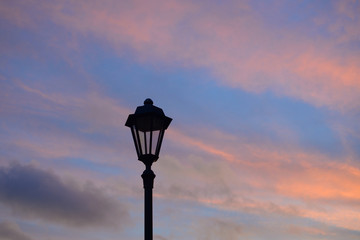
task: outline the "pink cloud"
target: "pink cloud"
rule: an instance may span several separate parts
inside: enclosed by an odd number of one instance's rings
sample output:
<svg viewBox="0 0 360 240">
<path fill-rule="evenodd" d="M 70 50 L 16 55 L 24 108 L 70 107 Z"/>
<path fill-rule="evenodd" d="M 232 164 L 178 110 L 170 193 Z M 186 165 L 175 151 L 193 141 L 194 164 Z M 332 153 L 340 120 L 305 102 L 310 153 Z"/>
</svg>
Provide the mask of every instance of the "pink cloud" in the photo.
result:
<svg viewBox="0 0 360 240">
<path fill-rule="evenodd" d="M 288 231 L 293 234 L 296 235 L 302 235 L 306 234 L 315 235 L 320 235 L 324 236 L 329 235 L 334 235 L 329 233 L 321 229 L 320 229 L 313 227 L 305 227 L 293 225 L 291 225 L 288 227 Z"/>
<path fill-rule="evenodd" d="M 158 167 L 160 172 L 166 180 L 166 185 L 159 183 L 156 197 L 181 199 L 187 201 L 196 201 L 206 205 L 234 211 L 242 211 L 260 214 L 266 213 L 295 216 L 303 218 L 310 218 L 317 221 L 354 230 L 360 230 L 360 225 L 356 224 L 360 219 L 358 210 L 353 207 L 360 199 L 360 168 L 357 163 L 346 156 L 340 157 L 332 157 L 318 153 L 307 152 L 294 146 L 290 147 L 278 146 L 273 143 L 260 142 L 252 144 L 244 142 L 233 136 L 211 131 L 201 133 L 201 139 L 187 134 L 176 129 L 168 130 L 167 139 L 188 148 L 189 156 L 173 156 L 169 155 L 163 156 Z M 207 154 L 203 156 L 199 151 Z M 186 175 L 186 180 L 182 177 Z"/>
<path fill-rule="evenodd" d="M 334 31 L 334 37 L 329 39 L 320 35 L 312 36 L 305 28 L 283 29 L 275 27 L 269 28 L 260 13 L 248 4 L 231 6 L 238 9 L 237 14 L 229 8 L 220 8 L 216 5 L 182 1 L 154 1 L 150 2 L 138 0 L 126 2 L 109 1 L 100 3 L 93 1 L 70 3 L 52 3 L 44 2 L 31 8 L 44 14 L 44 18 L 52 19 L 56 23 L 64 25 L 71 31 L 83 34 L 91 34 L 106 42 L 108 42 L 121 53 L 127 45 L 136 50 L 139 60 L 147 62 L 154 60 L 167 63 L 175 62 L 184 66 L 195 67 L 205 67 L 218 76 L 218 81 L 234 87 L 238 87 L 250 91 L 259 92 L 269 89 L 279 94 L 297 98 L 317 106 L 325 106 L 346 111 L 359 108 L 360 84 L 358 80 L 360 65 L 358 54 L 348 51 L 339 54 L 337 37 L 343 36 L 342 32 Z M 353 9 L 353 5 L 350 1 L 345 3 L 334 5 L 330 16 L 319 16 L 314 22 L 318 28 L 330 31 L 333 25 L 343 26 L 349 39 L 354 39 L 359 29 L 354 27 L 359 20 Z M 25 10 L 28 4 L 20 1 L 18 8 L 12 7 L 7 11 L 15 11 L 14 22 L 21 22 L 16 16 L 22 16 L 25 20 L 29 14 Z"/>
<path fill-rule="evenodd" d="M 173 129 L 169 129 L 166 134 L 167 134 L 167 138 L 175 142 L 180 143 L 187 146 L 199 148 L 201 150 L 210 154 L 218 156 L 231 162 L 235 159 L 232 155 L 224 151 L 219 148 L 214 147 L 208 144 L 203 143 L 203 142 L 190 137 L 183 134 L 179 131 Z"/>
</svg>

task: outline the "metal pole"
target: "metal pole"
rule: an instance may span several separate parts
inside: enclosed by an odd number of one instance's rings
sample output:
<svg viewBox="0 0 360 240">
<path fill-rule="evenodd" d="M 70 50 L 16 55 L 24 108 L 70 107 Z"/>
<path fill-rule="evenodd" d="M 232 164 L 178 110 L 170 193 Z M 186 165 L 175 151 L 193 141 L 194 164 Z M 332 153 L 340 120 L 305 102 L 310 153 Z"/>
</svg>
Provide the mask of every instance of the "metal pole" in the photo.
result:
<svg viewBox="0 0 360 240">
<path fill-rule="evenodd" d="M 153 240 L 153 221 L 152 200 L 152 192 L 155 175 L 153 171 L 151 169 L 151 165 L 146 165 L 146 169 L 145 170 L 141 176 L 143 178 L 144 194 L 144 239 L 147 240 Z"/>
</svg>

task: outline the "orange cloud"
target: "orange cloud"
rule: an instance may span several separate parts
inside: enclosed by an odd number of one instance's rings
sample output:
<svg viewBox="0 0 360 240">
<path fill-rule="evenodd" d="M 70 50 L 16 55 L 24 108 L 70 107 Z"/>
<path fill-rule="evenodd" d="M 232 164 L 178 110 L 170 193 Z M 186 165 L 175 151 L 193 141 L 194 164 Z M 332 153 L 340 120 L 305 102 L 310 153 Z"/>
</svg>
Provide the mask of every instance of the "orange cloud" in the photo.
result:
<svg viewBox="0 0 360 240">
<path fill-rule="evenodd" d="M 301 171 L 293 173 L 292 176 L 288 176 L 277 184 L 277 189 L 281 194 L 294 197 L 298 197 L 309 200 L 315 199 L 319 200 L 338 201 L 344 202 L 348 201 L 354 203 L 360 201 L 360 182 L 359 169 L 345 164 L 341 164 L 329 163 L 322 166 L 316 166 L 308 163 L 308 166 Z"/>
<path fill-rule="evenodd" d="M 178 193 L 183 194 L 173 196 L 179 199 L 194 200 L 204 204 L 234 211 L 245 211 L 253 213 L 270 213 L 303 217 L 354 230 L 359 230 L 360 214 L 358 209 L 354 207 L 360 199 L 360 168 L 357 164 L 346 157 L 331 157 L 318 153 L 310 153 L 295 147 L 288 148 L 267 143 L 260 143 L 254 144 L 244 143 L 238 144 L 235 136 L 223 134 L 224 138 L 219 138 L 221 133 L 208 131 L 201 134 L 202 140 L 187 135 L 179 130 L 169 129 L 167 133 L 168 139 L 189 148 L 191 153 L 202 151 L 210 156 L 194 159 L 191 163 L 196 162 L 196 166 L 189 167 L 190 162 L 183 159 L 186 164 L 179 164 L 165 170 L 169 173 L 170 186 L 173 178 Z M 162 186 L 159 197 L 172 197 L 172 193 Z M 184 180 L 176 180 L 178 173 L 181 179 L 184 173 L 192 184 Z M 205 169 L 211 166 L 216 170 L 209 172 Z M 163 160 L 168 164 L 174 161 L 167 158 Z M 196 179 L 195 185 L 191 179 Z M 225 159 L 227 164 L 222 163 Z M 208 174 L 200 173 L 203 171 Z"/>
</svg>

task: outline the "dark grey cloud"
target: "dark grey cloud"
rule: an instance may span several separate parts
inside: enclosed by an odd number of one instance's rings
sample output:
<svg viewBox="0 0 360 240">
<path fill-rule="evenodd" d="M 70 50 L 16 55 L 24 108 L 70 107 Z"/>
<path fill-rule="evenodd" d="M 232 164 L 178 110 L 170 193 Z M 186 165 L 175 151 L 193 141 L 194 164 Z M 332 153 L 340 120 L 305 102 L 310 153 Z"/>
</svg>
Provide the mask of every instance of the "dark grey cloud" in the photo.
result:
<svg viewBox="0 0 360 240">
<path fill-rule="evenodd" d="M 22 231 L 16 223 L 7 221 L 5 221 L 0 223 L 0 239 L 3 240 L 31 240 L 33 239 L 24 233 Z"/>
<path fill-rule="evenodd" d="M 35 218 L 54 222 L 76 227 L 87 226 L 96 226 L 123 227 L 129 220 L 129 215 L 127 209 L 122 204 L 106 195 L 101 189 L 97 188 L 90 184 L 82 186 L 69 182 L 65 182 L 52 172 L 42 170 L 29 165 L 23 165 L 16 163 L 9 166 L 0 168 L 0 202 L 11 209 L 14 214 L 30 218 Z"/>
</svg>

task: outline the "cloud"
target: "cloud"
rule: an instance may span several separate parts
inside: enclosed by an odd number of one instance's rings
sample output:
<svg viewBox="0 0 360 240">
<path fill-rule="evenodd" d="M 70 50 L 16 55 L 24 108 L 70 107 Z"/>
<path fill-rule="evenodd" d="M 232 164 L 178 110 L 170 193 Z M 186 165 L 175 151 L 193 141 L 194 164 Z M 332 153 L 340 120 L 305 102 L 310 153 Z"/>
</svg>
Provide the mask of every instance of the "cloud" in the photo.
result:
<svg viewBox="0 0 360 240">
<path fill-rule="evenodd" d="M 335 38 L 338 43 L 350 43 L 354 42 L 359 41 L 360 28 L 356 27 L 360 24 L 360 18 L 358 14 L 360 10 L 360 6 L 359 2 L 352 0 L 346 0 L 342 1 L 335 1 L 334 6 L 334 12 L 336 17 L 335 18 L 331 16 L 327 15 L 319 17 L 318 22 L 324 25 L 328 28 L 329 33 L 331 33 Z"/>
<path fill-rule="evenodd" d="M 0 223 L 0 236 L 1 240 L 31 240 L 34 238 L 32 238 L 23 232 L 16 223 L 8 221 L 5 221 Z"/>
<path fill-rule="evenodd" d="M 32 10 L 73 32 L 83 35 L 95 36 L 105 43 L 110 43 L 121 55 L 129 46 L 135 51 L 139 61 L 151 62 L 156 61 L 160 63 L 194 67 L 204 67 L 217 76 L 219 81 L 230 86 L 254 92 L 272 91 L 282 95 L 293 97 L 318 106 L 324 106 L 339 110 L 351 110 L 359 108 L 360 85 L 358 80 L 360 65 L 357 50 L 351 51 L 351 42 L 357 41 L 359 17 L 356 13 L 357 4 L 349 1 L 342 4 L 328 3 L 329 10 L 325 16 L 318 10 L 313 18 L 306 19 L 304 23 L 293 24 L 290 29 L 283 23 L 268 25 L 272 20 L 286 20 L 286 14 L 280 14 L 269 19 L 268 15 L 246 1 L 241 4 L 230 3 L 225 7 L 220 7 L 214 3 L 182 1 L 152 1 L 150 5 L 147 1 L 108 1 L 100 4 L 95 1 L 60 2 L 50 3 L 43 1 L 36 5 L 31 6 Z M 8 7 L 14 14 L 14 22 L 24 24 L 30 6 L 25 2 L 20 2 L 17 7 Z M 318 32 L 326 32 L 322 35 L 312 33 L 313 28 Z M 266 11 L 275 6 L 264 4 Z M 18 19 L 23 13 L 24 21 Z M 7 13 L 6 18 L 11 20 L 11 16 Z M 344 52 L 337 52 L 340 47 Z"/>
<path fill-rule="evenodd" d="M 154 239 L 157 240 L 166 240 L 168 239 L 160 235 L 154 235 Z"/>
<path fill-rule="evenodd" d="M 360 181 L 360 171 L 357 162 L 346 156 L 333 156 L 316 152 L 310 152 L 292 145 L 287 147 L 273 143 L 266 142 L 250 143 L 236 136 L 215 131 L 198 132 L 201 137 L 192 136 L 177 129 L 172 129 L 169 133 L 168 138 L 187 149 L 178 154 L 162 156 L 161 164 L 157 165 L 159 172 L 158 178 L 164 178 L 165 180 L 159 179 L 156 184 L 156 197 L 190 201 L 195 201 L 208 206 L 233 211 L 238 211 L 256 214 L 272 214 L 280 216 L 290 216 L 300 218 L 307 218 L 348 229 L 359 230 L 358 204 L 360 197 L 359 187 Z"/>
<path fill-rule="evenodd" d="M 202 240 L 218 240 L 216 239 L 228 240 L 239 239 L 240 236 L 242 236 L 242 226 L 239 224 L 235 222 L 226 219 L 222 219 L 210 217 L 211 218 L 205 218 L 200 220 L 198 225 L 196 226 L 195 227 L 198 235 L 197 239 Z"/>
<path fill-rule="evenodd" d="M 121 228 L 128 224 L 129 218 L 129 214 L 126 207 L 108 196 L 101 190 L 90 184 L 82 186 L 78 186 L 73 182 L 65 182 L 51 172 L 39 169 L 29 165 L 22 165 L 14 162 L 12 165 L 0 168 L 0 202 L 10 208 L 14 214 L 22 217 L 39 219 L 74 227 L 85 227 L 89 226 L 94 227 L 100 226 L 107 227 L 117 226 Z"/>
<path fill-rule="evenodd" d="M 76 96 L 55 92 L 50 92 L 50 89 L 42 90 L 27 85 L 19 81 L 15 81 L 14 87 L 18 88 L 26 97 L 20 98 L 19 93 L 14 92 L 14 96 L 11 96 L 12 98 L 17 97 L 21 99 L 18 103 L 19 107 L 30 106 L 44 110 L 47 110 L 48 113 L 64 114 L 72 116 L 76 119 L 81 121 L 85 121 L 90 124 L 88 131 L 90 131 L 94 128 L 103 128 L 108 127 L 115 128 L 124 127 L 118 123 L 123 122 L 130 110 L 122 106 L 113 99 L 106 96 L 102 95 L 96 90 L 91 91 L 80 96 Z M 9 102 L 15 99 L 8 99 Z"/>
<path fill-rule="evenodd" d="M 307 235 L 305 234 L 314 235 L 323 235 L 321 236 L 331 235 L 322 229 L 317 228 L 313 227 L 307 227 L 301 226 L 289 225 L 287 229 L 289 232 L 290 233 L 294 235 Z"/>
<path fill-rule="evenodd" d="M 121 137 L 121 134 L 128 133 L 123 124 L 126 120 L 127 115 L 132 111 L 127 109 L 114 99 L 108 97 L 94 90 L 88 93 L 81 94 L 76 96 L 56 91 L 51 91 L 42 87 L 37 88 L 27 85 L 20 81 L 12 79 L 4 79 L 4 84 L 5 88 L 3 98 L 1 112 L 3 117 L 22 116 L 13 121 L 13 120 L 5 122 L 3 130 L 11 136 L 0 140 L 5 144 L 13 147 L 17 149 L 16 153 L 25 152 L 27 158 L 31 156 L 38 159 L 49 158 L 64 158 L 68 157 L 85 158 L 92 161 L 97 161 L 118 162 L 119 151 L 118 148 L 119 144 L 127 144 L 130 146 L 124 149 L 132 149 L 131 142 Z M 21 127 L 24 131 L 18 131 Z M 102 137 L 93 137 L 101 135 Z"/>
<path fill-rule="evenodd" d="M 347 1 L 340 3 L 329 1 L 326 15 L 319 9 L 314 8 L 314 16 L 301 23 L 294 24 L 289 27 L 284 23 L 269 25 L 267 22 L 288 20 L 283 12 L 277 16 L 267 16 L 267 12 L 277 12 L 276 8 L 279 4 L 264 4 L 261 9 L 244 0 L 241 4 L 229 3 L 222 7 L 212 3 L 181 1 L 146 1 L 139 0 L 135 1 L 108 1 L 100 4 L 96 1 L 54 2 L 40 1 L 38 5 L 19 0 L 16 4 L 3 4 L 2 9 L 6 13 L 3 18 L 25 28 L 27 21 L 32 27 L 34 21 L 45 28 L 41 23 L 46 19 L 58 25 L 63 26 L 63 30 L 83 36 L 93 35 L 102 42 L 112 46 L 121 55 L 130 47 L 135 53 L 139 61 L 149 63 L 155 62 L 184 67 L 206 68 L 217 77 L 217 81 L 232 87 L 239 88 L 258 93 L 270 90 L 277 94 L 299 99 L 314 105 L 348 112 L 359 109 L 360 85 L 358 79 L 360 68 L 359 50 L 353 47 L 358 38 L 360 20 L 357 11 L 360 7 L 356 2 Z M 30 13 L 39 16 L 33 21 L 28 21 Z"/>
</svg>

